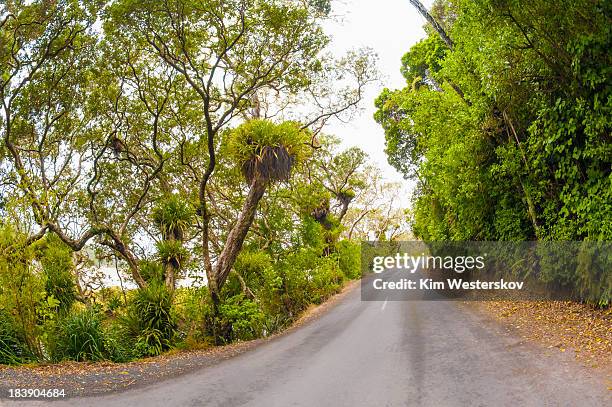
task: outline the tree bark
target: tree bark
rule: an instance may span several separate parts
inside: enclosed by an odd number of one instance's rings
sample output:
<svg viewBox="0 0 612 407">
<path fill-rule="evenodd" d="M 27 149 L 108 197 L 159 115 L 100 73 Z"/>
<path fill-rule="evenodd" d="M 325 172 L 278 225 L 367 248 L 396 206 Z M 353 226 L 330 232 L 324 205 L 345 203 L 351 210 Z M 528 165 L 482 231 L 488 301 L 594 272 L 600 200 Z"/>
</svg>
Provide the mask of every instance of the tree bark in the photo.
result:
<svg viewBox="0 0 612 407">
<path fill-rule="evenodd" d="M 173 265 L 169 263 L 165 265 L 165 284 L 167 289 L 172 293 L 175 289 L 175 277 L 176 271 Z"/>
<path fill-rule="evenodd" d="M 428 11 L 424 6 L 419 0 L 409 0 L 410 2 L 419 12 L 433 27 L 437 31 L 441 38 L 452 51 L 454 45 L 453 41 L 452 41 L 443 28 Z"/>
<path fill-rule="evenodd" d="M 454 49 L 454 44 L 444 29 L 437 21 L 428 11 L 424 6 L 419 0 L 409 0 L 410 2 L 419 12 L 433 27 L 451 51 Z M 449 83 L 450 85 L 461 98 L 463 100 L 469 105 L 471 105 L 470 101 L 466 100 L 463 92 L 460 87 L 450 80 Z"/>
<path fill-rule="evenodd" d="M 214 287 L 209 287 L 212 295 L 218 296 L 219 291 L 225 282 L 240 251 L 255 216 L 259 201 L 261 200 L 268 184 L 267 180 L 260 177 L 255 177 L 250 186 L 249 192 L 240 212 L 238 218 L 229 233 L 224 247 L 218 259 L 214 269 Z"/>
<path fill-rule="evenodd" d="M 340 199 L 341 201 L 342 207 L 341 205 L 341 210 L 338 216 L 338 222 L 341 223 L 347 212 L 350 204 L 353 198 L 344 197 Z"/>
</svg>

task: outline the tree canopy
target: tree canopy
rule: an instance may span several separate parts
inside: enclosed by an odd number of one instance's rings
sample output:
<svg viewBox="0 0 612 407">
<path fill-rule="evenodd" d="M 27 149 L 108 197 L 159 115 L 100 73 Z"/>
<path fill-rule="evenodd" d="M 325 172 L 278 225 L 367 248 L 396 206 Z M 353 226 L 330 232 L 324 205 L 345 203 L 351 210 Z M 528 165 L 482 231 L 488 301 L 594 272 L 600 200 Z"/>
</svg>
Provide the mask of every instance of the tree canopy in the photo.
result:
<svg viewBox="0 0 612 407">
<path fill-rule="evenodd" d="M 383 90 L 376 102 L 376 119 L 385 130 L 387 155 L 390 163 L 407 177 L 418 182 L 411 215 L 412 230 L 423 240 L 583 240 L 606 241 L 612 237 L 612 144 L 610 139 L 612 84 L 610 80 L 611 8 L 608 1 L 470 1 L 435 1 L 429 16 L 439 24 L 426 27 L 427 37 L 412 47 L 402 59 L 402 71 L 407 83 L 402 90 Z M 610 280 L 603 277 L 596 288 L 582 292 L 604 302 L 609 300 Z"/>
<path fill-rule="evenodd" d="M 0 11 L 0 273 L 0 363 L 19 363 L 37 360 L 122 360 L 158 354 L 184 340 L 224 342 L 264 336 L 285 327 L 310 304 L 322 301 L 340 288 L 343 281 L 360 275 L 356 243 L 342 240 L 343 218 L 354 196 L 364 191 L 366 154 L 356 148 L 343 152 L 323 132 L 325 123 L 334 118 L 349 118 L 358 108 L 367 85 L 377 79 L 375 54 L 369 49 L 348 50 L 345 56 L 333 58 L 327 49 L 329 40 L 322 28 L 330 13 L 330 1 L 272 0 L 176 0 L 166 1 L 42 0 L 1 2 Z M 323 219 L 312 215 L 325 201 L 333 206 Z M 117 272 L 110 287 L 102 270 Z"/>
</svg>

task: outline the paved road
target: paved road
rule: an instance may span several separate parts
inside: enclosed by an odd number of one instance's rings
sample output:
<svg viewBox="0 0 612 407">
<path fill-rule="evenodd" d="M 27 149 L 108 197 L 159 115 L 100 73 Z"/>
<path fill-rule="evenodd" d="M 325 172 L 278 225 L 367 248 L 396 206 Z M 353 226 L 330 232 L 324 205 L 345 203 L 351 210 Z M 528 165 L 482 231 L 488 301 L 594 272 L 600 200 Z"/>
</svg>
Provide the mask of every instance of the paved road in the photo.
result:
<svg viewBox="0 0 612 407">
<path fill-rule="evenodd" d="M 105 396 L 52 402 L 52 406 L 140 406 L 151 407 L 198 406 L 232 407 L 239 406 L 307 406 L 311 407 L 326 406 L 436 406 L 612 406 L 612 398 L 603 383 L 587 376 L 584 371 L 557 351 L 547 356 L 542 350 L 523 343 L 518 338 L 499 333 L 500 327 L 454 302 L 427 301 L 415 302 L 360 302 L 360 290 L 356 289 L 322 317 L 288 335 L 280 337 L 251 351 L 213 366 L 151 386 Z"/>
</svg>

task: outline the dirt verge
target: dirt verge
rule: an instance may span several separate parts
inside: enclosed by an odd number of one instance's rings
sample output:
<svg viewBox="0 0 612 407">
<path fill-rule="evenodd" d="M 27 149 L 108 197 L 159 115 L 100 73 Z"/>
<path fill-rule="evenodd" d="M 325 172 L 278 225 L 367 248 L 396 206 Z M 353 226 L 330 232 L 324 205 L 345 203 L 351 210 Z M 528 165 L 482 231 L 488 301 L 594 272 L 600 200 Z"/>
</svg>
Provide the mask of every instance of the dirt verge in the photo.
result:
<svg viewBox="0 0 612 407">
<path fill-rule="evenodd" d="M 525 339 L 536 342 L 547 348 L 561 352 L 571 352 L 576 361 L 584 366 L 601 370 L 607 377 L 612 377 L 612 309 L 597 309 L 587 305 L 569 301 L 487 301 L 485 302 L 470 302 L 469 306 L 492 317 L 504 326 Z"/>
<path fill-rule="evenodd" d="M 91 396 L 154 383 L 199 369 L 211 366 L 287 334 L 317 318 L 335 305 L 359 284 L 359 280 L 350 282 L 338 293 L 320 305 L 311 307 L 287 330 L 269 337 L 246 342 L 240 342 L 225 346 L 213 347 L 201 350 L 186 350 L 172 351 L 162 355 L 126 363 L 101 362 L 95 363 L 64 362 L 57 364 L 10 367 L 0 365 L 0 399 L 8 396 L 8 389 L 24 388 L 29 389 L 64 389 L 66 397 Z"/>
</svg>

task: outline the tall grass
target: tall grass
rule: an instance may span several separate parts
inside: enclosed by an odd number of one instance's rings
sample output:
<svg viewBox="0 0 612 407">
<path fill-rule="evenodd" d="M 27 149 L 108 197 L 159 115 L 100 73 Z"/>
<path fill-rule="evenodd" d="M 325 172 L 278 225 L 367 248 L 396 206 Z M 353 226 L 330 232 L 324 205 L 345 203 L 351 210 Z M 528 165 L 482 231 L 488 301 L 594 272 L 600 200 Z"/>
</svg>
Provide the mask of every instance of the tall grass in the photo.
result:
<svg viewBox="0 0 612 407">
<path fill-rule="evenodd" d="M 145 287 L 137 290 L 125 316 L 120 320 L 126 333 L 135 340 L 135 351 L 140 356 L 151 356 L 158 355 L 172 347 L 177 333 L 177 326 L 172 310 L 172 295 L 162 283 L 154 282 Z"/>
<path fill-rule="evenodd" d="M 58 322 L 57 333 L 54 346 L 52 348 L 52 359 L 56 360 L 95 361 L 103 360 L 107 358 L 107 352 L 104 332 L 102 326 L 102 318 L 100 314 L 93 309 L 89 308 L 84 310 L 73 313 Z"/>
</svg>

